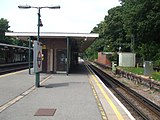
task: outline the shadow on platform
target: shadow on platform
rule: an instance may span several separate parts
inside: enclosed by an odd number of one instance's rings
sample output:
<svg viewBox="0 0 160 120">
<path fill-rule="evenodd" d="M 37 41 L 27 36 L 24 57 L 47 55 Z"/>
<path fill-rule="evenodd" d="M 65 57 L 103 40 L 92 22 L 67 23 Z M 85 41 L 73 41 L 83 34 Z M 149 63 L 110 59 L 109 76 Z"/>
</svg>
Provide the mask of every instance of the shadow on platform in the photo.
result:
<svg viewBox="0 0 160 120">
<path fill-rule="evenodd" d="M 42 87 L 48 88 L 52 88 L 61 87 L 69 86 L 69 83 L 57 83 L 53 84 L 43 85 Z"/>
<path fill-rule="evenodd" d="M 84 64 L 85 63 L 80 62 L 79 64 L 72 66 L 70 73 L 71 74 L 79 74 L 86 75 L 88 72 Z"/>
</svg>

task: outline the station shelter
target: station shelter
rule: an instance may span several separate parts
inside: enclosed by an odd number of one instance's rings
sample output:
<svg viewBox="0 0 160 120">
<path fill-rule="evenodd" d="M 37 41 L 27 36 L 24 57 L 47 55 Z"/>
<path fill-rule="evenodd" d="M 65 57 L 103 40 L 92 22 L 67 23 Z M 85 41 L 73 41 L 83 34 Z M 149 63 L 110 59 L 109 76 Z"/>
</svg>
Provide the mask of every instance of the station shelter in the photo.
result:
<svg viewBox="0 0 160 120">
<path fill-rule="evenodd" d="M 86 50 L 94 41 L 99 35 L 95 33 L 71 33 L 53 32 L 41 32 L 40 35 L 40 41 L 42 44 L 42 52 L 43 56 L 42 67 L 42 72 L 49 73 L 66 73 L 68 74 L 73 67 L 74 65 L 78 64 L 78 55 Z M 15 37 L 21 40 L 28 40 L 32 41 L 37 39 L 37 33 L 35 32 L 6 32 L 5 35 Z"/>
</svg>

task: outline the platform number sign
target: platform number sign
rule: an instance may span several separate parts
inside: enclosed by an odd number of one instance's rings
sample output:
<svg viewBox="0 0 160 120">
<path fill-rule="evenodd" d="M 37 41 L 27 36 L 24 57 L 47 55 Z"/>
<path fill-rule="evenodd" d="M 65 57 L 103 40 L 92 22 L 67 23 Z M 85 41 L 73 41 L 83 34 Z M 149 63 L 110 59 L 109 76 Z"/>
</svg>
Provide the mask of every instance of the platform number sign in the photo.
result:
<svg viewBox="0 0 160 120">
<path fill-rule="evenodd" d="M 33 62 L 34 66 L 34 71 L 35 73 L 43 71 L 42 70 L 42 47 L 39 42 L 35 41 L 34 42 L 34 59 L 33 57 L 34 61 L 34 64 Z"/>
</svg>

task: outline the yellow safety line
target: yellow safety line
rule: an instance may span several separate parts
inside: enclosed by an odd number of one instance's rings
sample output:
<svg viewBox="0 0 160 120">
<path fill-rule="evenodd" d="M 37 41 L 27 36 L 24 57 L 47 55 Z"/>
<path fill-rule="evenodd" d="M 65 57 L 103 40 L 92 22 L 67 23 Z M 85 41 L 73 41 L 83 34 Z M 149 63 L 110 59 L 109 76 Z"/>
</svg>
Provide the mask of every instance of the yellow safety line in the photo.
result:
<svg viewBox="0 0 160 120">
<path fill-rule="evenodd" d="M 23 70 L 15 72 L 2 75 L 0 75 L 0 78 L 12 75 L 19 73 L 21 73 L 28 70 L 29 69 L 24 69 L 26 70 Z"/>
<path fill-rule="evenodd" d="M 115 113 L 118 119 L 119 120 L 124 120 L 124 119 L 116 107 L 112 101 L 108 96 L 102 86 L 98 81 L 97 79 L 92 72 L 88 67 L 89 66 L 85 65 L 92 77 L 96 83 L 103 95 L 111 107 Z"/>
<path fill-rule="evenodd" d="M 93 85 L 91 77 L 89 76 L 90 77 L 89 82 L 93 92 L 93 96 L 94 95 L 99 109 L 101 114 L 102 120 L 108 120 L 107 116 L 101 103 L 98 96 L 96 91 Z"/>
</svg>

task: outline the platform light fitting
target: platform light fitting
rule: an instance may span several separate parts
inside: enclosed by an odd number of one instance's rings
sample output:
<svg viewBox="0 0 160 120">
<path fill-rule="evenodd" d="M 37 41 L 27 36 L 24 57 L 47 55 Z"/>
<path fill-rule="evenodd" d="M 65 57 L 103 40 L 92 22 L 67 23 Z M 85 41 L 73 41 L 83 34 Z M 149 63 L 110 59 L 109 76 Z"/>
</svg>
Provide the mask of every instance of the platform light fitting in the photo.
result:
<svg viewBox="0 0 160 120">
<path fill-rule="evenodd" d="M 39 7 L 27 5 L 19 5 L 18 8 L 23 9 L 35 8 L 39 8 L 39 9 L 43 8 L 56 9 L 60 9 L 60 8 L 59 4 L 58 6 L 49 6 Z"/>
</svg>

